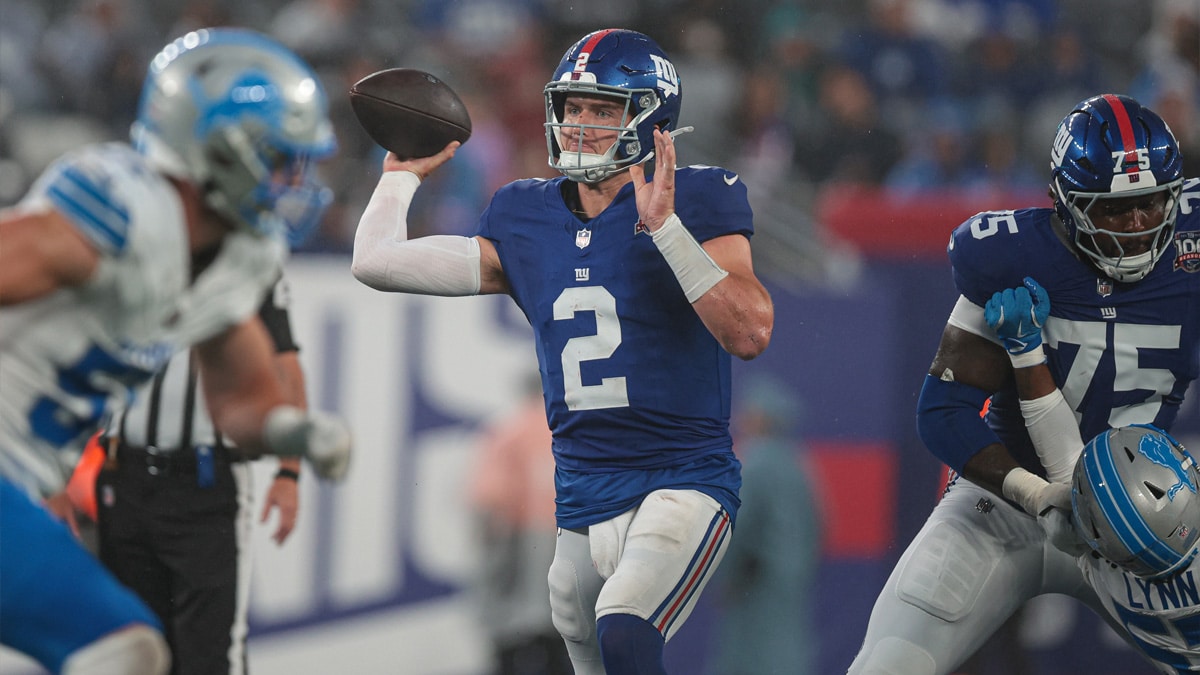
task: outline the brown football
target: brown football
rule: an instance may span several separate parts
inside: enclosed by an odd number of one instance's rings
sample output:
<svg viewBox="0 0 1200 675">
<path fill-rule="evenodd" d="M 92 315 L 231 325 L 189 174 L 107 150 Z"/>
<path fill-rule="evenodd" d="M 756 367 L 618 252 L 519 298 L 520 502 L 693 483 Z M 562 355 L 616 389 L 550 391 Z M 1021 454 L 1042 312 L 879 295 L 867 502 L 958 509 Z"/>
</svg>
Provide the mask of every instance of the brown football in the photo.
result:
<svg viewBox="0 0 1200 675">
<path fill-rule="evenodd" d="M 376 143 L 403 159 L 426 157 L 437 153 L 453 140 L 465 143 L 471 135 L 472 127 L 467 109 L 456 93 L 445 83 L 434 75 L 416 69 L 392 68 L 368 75 L 353 85 L 349 92 L 352 108 L 361 126 Z"/>
</svg>

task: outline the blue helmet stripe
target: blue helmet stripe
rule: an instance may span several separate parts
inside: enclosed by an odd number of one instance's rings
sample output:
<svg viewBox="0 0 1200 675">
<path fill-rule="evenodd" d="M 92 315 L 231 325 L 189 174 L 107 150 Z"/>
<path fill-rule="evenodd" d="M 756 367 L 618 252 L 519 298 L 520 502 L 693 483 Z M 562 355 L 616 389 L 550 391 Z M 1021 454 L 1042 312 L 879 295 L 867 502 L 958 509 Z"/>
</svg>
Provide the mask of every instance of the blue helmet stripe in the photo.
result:
<svg viewBox="0 0 1200 675">
<path fill-rule="evenodd" d="M 119 252 L 125 247 L 130 221 L 130 214 L 121 203 L 115 201 L 86 174 L 74 167 L 67 167 L 54 180 L 47 189 L 47 195 L 58 209 L 71 219 L 93 242 L 111 252 Z"/>
<path fill-rule="evenodd" d="M 1126 549 L 1135 554 L 1137 558 L 1152 569 L 1161 570 L 1171 567 L 1178 560 L 1178 554 L 1157 537 L 1141 516 L 1124 487 L 1109 446 L 1109 434 L 1103 434 L 1097 440 L 1097 452 L 1090 454 L 1090 462 L 1085 468 L 1089 474 L 1089 484 L 1098 487 L 1103 486 L 1102 491 L 1098 490 L 1097 501 L 1106 518 Z M 1102 478 L 1098 481 L 1094 479 L 1097 474 Z"/>
</svg>

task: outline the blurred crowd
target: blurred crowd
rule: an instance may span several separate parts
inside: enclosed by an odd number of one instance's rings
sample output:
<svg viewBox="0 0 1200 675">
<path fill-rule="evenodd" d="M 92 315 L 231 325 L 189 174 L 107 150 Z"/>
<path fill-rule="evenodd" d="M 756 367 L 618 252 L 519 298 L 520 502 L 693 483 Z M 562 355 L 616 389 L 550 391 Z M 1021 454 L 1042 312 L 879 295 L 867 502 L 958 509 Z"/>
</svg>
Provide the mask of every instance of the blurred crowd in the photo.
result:
<svg viewBox="0 0 1200 675">
<path fill-rule="evenodd" d="M 940 190 L 1043 194 L 1054 127 L 1073 103 L 1099 92 L 1128 93 L 1163 114 L 1185 150 L 1187 176 L 1200 174 L 1200 1 L 1194 0 L 838 0 L 88 0 L 0 0 L 0 206 L 16 201 L 48 161 L 70 147 L 92 140 L 127 137 L 148 60 L 163 44 L 196 26 L 242 25 L 271 34 L 311 61 L 331 95 L 342 150 L 323 170 L 338 199 L 306 250 L 344 253 L 351 246 L 357 217 L 376 181 L 382 155 L 356 124 L 344 92 L 361 77 L 387 67 L 413 67 L 432 72 L 456 88 L 473 117 L 473 135 L 456 159 L 419 193 L 410 218 L 414 232 L 469 233 L 494 189 L 515 178 L 554 175 L 547 165 L 542 88 L 562 53 L 581 35 L 602 27 L 625 27 L 648 33 L 673 56 L 684 85 L 683 122 L 696 130 L 679 137 L 681 162 L 726 166 L 741 173 L 750 189 L 759 233 L 773 249 L 785 251 L 797 263 L 763 271 L 767 276 L 829 263 L 811 207 L 823 189 L 852 182 L 904 195 Z"/>
</svg>

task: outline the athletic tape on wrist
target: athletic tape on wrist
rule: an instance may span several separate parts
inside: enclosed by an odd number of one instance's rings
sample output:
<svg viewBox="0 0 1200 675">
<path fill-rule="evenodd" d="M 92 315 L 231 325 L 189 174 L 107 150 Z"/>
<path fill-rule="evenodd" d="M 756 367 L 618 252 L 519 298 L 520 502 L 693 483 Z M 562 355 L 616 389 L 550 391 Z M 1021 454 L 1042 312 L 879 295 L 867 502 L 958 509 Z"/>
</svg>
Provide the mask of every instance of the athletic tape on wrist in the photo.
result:
<svg viewBox="0 0 1200 675">
<path fill-rule="evenodd" d="M 689 302 L 694 302 L 728 275 L 707 253 L 700 244 L 683 225 L 677 214 L 672 213 L 666 220 L 662 226 L 651 234 L 652 239 L 673 271 Z"/>
<path fill-rule="evenodd" d="M 1043 345 L 1039 344 L 1034 348 L 1026 352 L 1017 354 L 1009 353 L 1010 360 L 1014 369 L 1032 367 L 1046 362 Z"/>
<path fill-rule="evenodd" d="M 1017 503 L 1030 515 L 1037 516 L 1037 500 L 1040 493 L 1049 482 L 1023 468 L 1019 467 L 1013 469 L 1006 474 L 1002 486 L 1002 493 L 1004 497 Z"/>
</svg>

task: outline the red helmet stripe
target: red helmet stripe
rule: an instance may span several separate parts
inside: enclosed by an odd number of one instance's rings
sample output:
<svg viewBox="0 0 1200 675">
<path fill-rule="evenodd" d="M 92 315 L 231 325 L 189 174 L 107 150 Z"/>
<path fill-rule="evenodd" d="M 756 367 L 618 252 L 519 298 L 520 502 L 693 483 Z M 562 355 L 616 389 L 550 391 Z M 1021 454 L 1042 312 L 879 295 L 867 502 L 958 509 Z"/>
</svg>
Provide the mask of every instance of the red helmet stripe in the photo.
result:
<svg viewBox="0 0 1200 675">
<path fill-rule="evenodd" d="M 590 53 L 603 38 L 618 29 L 604 29 L 594 33 L 581 48 L 579 54 L 576 58 L 576 66 L 571 76 L 573 80 L 579 80 L 579 73 L 586 70 L 586 65 L 590 60 Z"/>
<path fill-rule="evenodd" d="M 1138 171 L 1138 161 L 1136 153 L 1136 142 L 1131 121 L 1127 110 L 1118 97 L 1111 94 L 1106 94 L 1102 97 L 1107 101 L 1113 111 L 1118 126 L 1118 130 L 1122 140 L 1125 153 L 1124 162 L 1127 167 L 1126 173 L 1134 173 Z"/>
</svg>

